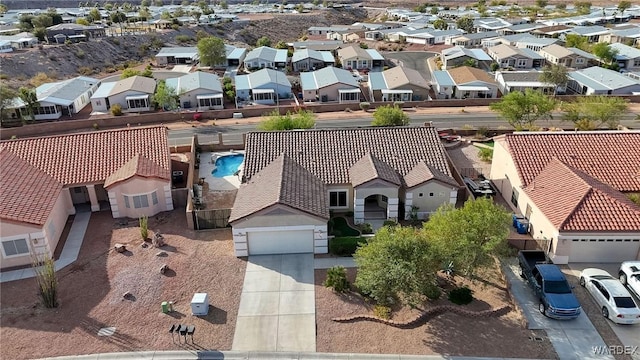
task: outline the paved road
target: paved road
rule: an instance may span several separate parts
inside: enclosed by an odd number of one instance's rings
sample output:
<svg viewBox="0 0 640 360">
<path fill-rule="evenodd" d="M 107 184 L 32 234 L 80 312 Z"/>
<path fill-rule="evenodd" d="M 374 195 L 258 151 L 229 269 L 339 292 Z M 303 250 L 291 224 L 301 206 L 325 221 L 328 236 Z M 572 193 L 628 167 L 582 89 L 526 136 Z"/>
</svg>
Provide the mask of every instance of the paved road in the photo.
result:
<svg viewBox="0 0 640 360">
<path fill-rule="evenodd" d="M 394 59 L 401 61 L 403 66 L 419 71 L 426 81 L 430 81 L 431 79 L 430 72 L 427 63 L 426 59 L 434 56 L 438 53 L 430 52 L 422 52 L 386 52 L 382 54 L 385 58 Z"/>
<path fill-rule="evenodd" d="M 256 130 L 256 124 L 239 123 L 238 124 L 209 126 L 171 130 L 169 132 L 169 141 L 171 146 L 190 144 L 192 134 L 198 134 L 200 143 L 218 143 L 218 133 L 222 133 L 224 143 L 233 144 L 242 144 L 242 134 L 248 132 Z M 487 113 L 476 114 L 468 113 L 455 114 L 413 115 L 409 114 L 412 126 L 421 126 L 427 121 L 431 121 L 436 128 L 462 128 L 466 125 L 477 127 L 498 128 L 510 127 L 504 120 L 497 118 L 495 114 Z M 342 119 L 325 119 L 316 121 L 316 128 L 322 129 L 335 128 L 360 127 L 370 126 L 372 118 L 371 115 L 365 117 Z M 628 113 L 620 123 L 631 128 L 636 128 L 640 127 L 640 121 L 636 120 L 636 114 Z M 540 126 L 566 127 L 567 123 L 556 120 L 538 122 Z M 561 115 L 557 113 L 554 118 L 559 119 Z"/>
</svg>

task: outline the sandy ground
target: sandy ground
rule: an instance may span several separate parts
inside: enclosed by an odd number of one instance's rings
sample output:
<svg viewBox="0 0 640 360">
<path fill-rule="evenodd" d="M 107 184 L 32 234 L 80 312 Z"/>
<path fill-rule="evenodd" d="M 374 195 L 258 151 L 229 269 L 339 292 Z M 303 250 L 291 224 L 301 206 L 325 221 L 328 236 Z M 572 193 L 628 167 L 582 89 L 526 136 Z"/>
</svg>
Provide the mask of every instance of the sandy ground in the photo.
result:
<svg viewBox="0 0 640 360">
<path fill-rule="evenodd" d="M 229 350 L 232 344 L 246 262 L 233 256 L 230 229 L 195 233 L 187 229 L 184 209 L 179 209 L 148 220 L 151 233 L 159 229 L 164 235 L 168 245 L 160 249 L 152 247 L 143 248 L 137 221 L 131 221 L 128 226 L 122 226 L 107 212 L 93 213 L 78 261 L 59 272 L 59 308 L 46 310 L 39 303 L 34 278 L 0 284 L 1 359 L 21 359 L 80 354 L 127 351 L 185 349 L 210 349 Z M 195 345 L 174 344 L 168 331 L 171 324 L 195 324 Z M 210 299 L 209 315 L 201 317 L 192 316 L 190 304 L 193 294 L 198 292 L 207 292 Z M 175 311 L 166 315 L 161 312 L 161 301 L 173 301 Z M 105 327 L 116 327 L 114 336 L 102 337 L 97 335 L 98 330 Z M 127 253 L 117 253 L 111 249 L 116 242 L 127 244 Z M 166 263 L 170 268 L 164 276 L 159 273 L 159 267 Z M 126 291 L 133 295 L 129 300 L 122 299 Z M 155 256 L 160 251 L 167 252 L 165 257 Z"/>
</svg>

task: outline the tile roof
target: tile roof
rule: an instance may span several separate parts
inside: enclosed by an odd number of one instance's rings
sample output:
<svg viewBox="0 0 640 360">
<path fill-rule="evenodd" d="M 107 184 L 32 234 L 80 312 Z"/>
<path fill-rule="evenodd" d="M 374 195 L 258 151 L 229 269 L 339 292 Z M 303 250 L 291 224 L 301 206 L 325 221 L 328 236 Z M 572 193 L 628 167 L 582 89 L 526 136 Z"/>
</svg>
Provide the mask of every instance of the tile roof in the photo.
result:
<svg viewBox="0 0 640 360">
<path fill-rule="evenodd" d="M 247 134 L 246 140 L 244 174 L 248 180 L 279 156 L 284 153 L 322 180 L 326 184 L 350 184 L 349 169 L 367 153 L 388 164 L 402 176 L 407 175 L 419 161 L 424 161 L 448 176 L 452 174 L 447 164 L 445 152 L 434 127 L 377 127 L 375 128 L 347 129 L 327 129 L 272 132 L 252 132 Z"/>
<path fill-rule="evenodd" d="M 57 180 L 64 185 L 69 185 L 101 183 L 137 155 L 142 155 L 158 166 L 168 171 L 170 170 L 170 153 L 168 145 L 167 128 L 160 126 L 155 126 L 70 134 L 45 137 L 11 140 L 0 142 L 0 149 L 8 149 L 18 157 Z"/>
<path fill-rule="evenodd" d="M 44 225 L 57 200 L 63 185 L 52 177 L 48 175 L 14 154 L 9 149 L 0 148 L 0 167 L 2 176 L 0 176 L 0 218 L 39 225 Z"/>
<path fill-rule="evenodd" d="M 521 181 L 524 187 L 528 186 L 554 157 L 579 170 L 583 171 L 598 180 L 611 186 L 618 191 L 627 192 L 640 192 L 640 131 L 616 132 L 612 131 L 600 132 L 552 132 L 516 133 L 505 135 L 507 146 L 513 159 Z"/>
<path fill-rule="evenodd" d="M 277 204 L 282 204 L 301 211 L 313 216 L 329 219 L 329 212 L 327 204 L 326 188 L 323 182 L 310 172 L 285 154 L 280 154 L 247 182 L 239 188 L 230 217 L 229 222 L 238 221 L 256 212 Z"/>
<path fill-rule="evenodd" d="M 480 69 L 467 66 L 462 66 L 452 69 L 448 70 L 450 77 L 455 81 L 456 85 L 459 85 L 475 81 L 481 81 L 492 84 L 496 84 L 495 80 L 490 77 L 486 72 Z"/>
<path fill-rule="evenodd" d="M 155 177 L 161 179 L 170 179 L 169 169 L 163 167 L 155 163 L 143 155 L 137 154 L 117 170 L 106 178 L 104 185 L 105 189 L 118 182 L 126 180 L 136 175 L 147 178 Z"/>
<path fill-rule="evenodd" d="M 553 158 L 547 165 L 525 189 L 530 198 L 558 230 L 563 231 L 640 231 L 640 208 L 628 199 L 622 193 L 603 183 L 555 158 Z"/>
<path fill-rule="evenodd" d="M 459 187 L 461 186 L 450 176 L 442 172 L 436 168 L 430 165 L 423 161 L 419 161 L 404 177 L 404 180 L 407 188 L 415 187 L 433 179 L 441 182 L 447 184 Z"/>
<path fill-rule="evenodd" d="M 348 170 L 350 181 L 353 187 L 358 186 L 373 180 L 379 179 L 395 185 L 401 186 L 401 179 L 395 170 L 389 165 L 381 161 L 368 152 L 352 166 Z"/>
</svg>

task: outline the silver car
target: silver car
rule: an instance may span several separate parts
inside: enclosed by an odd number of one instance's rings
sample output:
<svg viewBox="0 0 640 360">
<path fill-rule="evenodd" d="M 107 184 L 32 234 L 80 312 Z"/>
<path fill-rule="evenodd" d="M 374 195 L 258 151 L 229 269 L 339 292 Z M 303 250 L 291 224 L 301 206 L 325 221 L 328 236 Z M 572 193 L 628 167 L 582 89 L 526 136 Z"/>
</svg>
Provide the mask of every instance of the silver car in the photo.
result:
<svg viewBox="0 0 640 360">
<path fill-rule="evenodd" d="M 592 296 L 596 302 L 601 308 L 602 315 L 615 323 L 622 324 L 636 324 L 640 323 L 640 310 L 627 289 L 614 277 L 604 270 L 593 268 L 588 268 L 583 270 L 580 276 L 580 285 L 584 287 Z"/>
</svg>

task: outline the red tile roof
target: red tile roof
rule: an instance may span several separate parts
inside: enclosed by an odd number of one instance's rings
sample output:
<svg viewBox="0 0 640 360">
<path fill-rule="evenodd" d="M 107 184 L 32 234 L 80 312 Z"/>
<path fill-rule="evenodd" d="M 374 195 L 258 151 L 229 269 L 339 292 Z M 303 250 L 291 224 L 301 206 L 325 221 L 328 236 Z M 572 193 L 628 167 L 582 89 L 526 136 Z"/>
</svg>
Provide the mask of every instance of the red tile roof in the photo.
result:
<svg viewBox="0 0 640 360">
<path fill-rule="evenodd" d="M 0 149 L 6 149 L 36 168 L 49 175 L 64 185 L 71 185 L 101 183 L 138 155 L 142 155 L 157 166 L 165 170 L 167 175 L 171 165 L 168 143 L 167 128 L 160 126 L 79 133 L 64 135 L 4 141 L 0 143 Z"/>
<path fill-rule="evenodd" d="M 55 204 L 62 189 L 62 184 L 47 174 L 36 168 L 6 149 L 0 149 L 0 167 L 1 171 L 0 182 L 0 218 L 39 225 L 44 225 Z"/>
<path fill-rule="evenodd" d="M 583 171 L 598 180 L 605 183 L 622 192 L 640 192 L 640 131 L 615 132 L 599 131 L 597 132 L 575 132 L 517 133 L 505 135 L 506 142 L 524 187 L 528 186 L 550 161 L 554 157 L 575 168 Z"/>
<path fill-rule="evenodd" d="M 561 231 L 609 231 L 613 232 L 634 231 L 640 231 L 640 208 L 628 199 L 624 194 L 597 180 L 585 173 L 557 159 L 553 158 L 532 182 L 525 188 L 525 192 L 557 229 Z"/>
<path fill-rule="evenodd" d="M 107 188 L 115 183 L 129 179 L 135 175 L 148 178 L 153 177 L 161 179 L 169 179 L 170 177 L 169 170 L 160 166 L 142 155 L 138 154 L 133 157 L 133 158 L 112 174 L 105 180 L 104 187 Z"/>
</svg>

